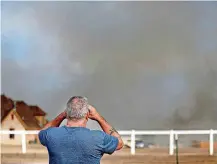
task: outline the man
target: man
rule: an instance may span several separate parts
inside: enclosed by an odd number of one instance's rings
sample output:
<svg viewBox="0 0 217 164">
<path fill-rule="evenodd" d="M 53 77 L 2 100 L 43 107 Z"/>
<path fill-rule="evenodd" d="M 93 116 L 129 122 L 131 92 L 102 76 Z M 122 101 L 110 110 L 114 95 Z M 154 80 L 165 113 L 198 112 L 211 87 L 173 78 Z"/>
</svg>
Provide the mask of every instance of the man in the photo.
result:
<svg viewBox="0 0 217 164">
<path fill-rule="evenodd" d="M 123 146 L 123 142 L 120 135 L 118 133 L 96 110 L 95 108 L 89 105 L 87 99 L 83 97 L 77 96 L 69 99 L 67 103 L 67 107 L 65 111 L 60 114 L 53 120 L 45 125 L 45 126 L 39 133 L 39 138 L 42 145 L 46 146 L 49 154 L 49 163 L 52 164 L 99 164 L 102 157 L 104 153 L 108 154 L 112 154 L 116 150 L 120 150 Z M 104 131 L 95 130 L 91 130 L 86 127 L 89 118 L 90 119 L 97 121 L 103 130 Z M 59 126 L 64 119 L 67 119 L 67 125 L 60 127 Z"/>
</svg>

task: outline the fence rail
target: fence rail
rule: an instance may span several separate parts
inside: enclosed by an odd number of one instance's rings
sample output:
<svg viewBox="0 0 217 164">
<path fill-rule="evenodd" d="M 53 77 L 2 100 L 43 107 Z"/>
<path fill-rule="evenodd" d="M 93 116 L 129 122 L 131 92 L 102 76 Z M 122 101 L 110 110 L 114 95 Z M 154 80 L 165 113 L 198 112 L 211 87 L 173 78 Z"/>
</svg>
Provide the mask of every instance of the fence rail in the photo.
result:
<svg viewBox="0 0 217 164">
<path fill-rule="evenodd" d="M 133 130 L 129 131 L 118 131 L 120 135 L 131 135 L 131 154 L 134 155 L 135 155 L 135 136 L 138 135 L 168 135 L 169 137 L 169 154 L 172 155 L 174 154 L 174 136 L 175 138 L 175 135 L 178 140 L 178 135 L 182 135 L 197 134 L 197 135 L 204 134 L 209 135 L 209 154 L 212 155 L 214 154 L 214 134 L 217 134 L 217 130 L 209 129 L 211 130 L 167 130 L 149 131 L 142 131 L 138 130 L 138 131 Z M 38 131 L 17 131 L 1 130 L 1 135 L 4 134 L 20 134 L 22 137 L 22 153 L 26 153 L 26 135 L 29 134 L 37 134 L 40 132 Z"/>
</svg>

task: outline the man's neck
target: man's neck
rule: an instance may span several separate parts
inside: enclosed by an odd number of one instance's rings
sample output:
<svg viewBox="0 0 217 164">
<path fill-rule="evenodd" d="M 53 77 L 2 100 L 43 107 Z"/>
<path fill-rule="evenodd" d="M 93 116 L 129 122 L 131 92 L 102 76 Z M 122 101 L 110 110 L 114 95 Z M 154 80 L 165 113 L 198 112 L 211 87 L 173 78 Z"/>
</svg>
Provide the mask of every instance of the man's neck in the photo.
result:
<svg viewBox="0 0 217 164">
<path fill-rule="evenodd" d="M 66 126 L 71 127 L 86 127 L 87 123 L 87 121 L 82 119 L 83 120 L 67 120 L 67 122 Z"/>
</svg>

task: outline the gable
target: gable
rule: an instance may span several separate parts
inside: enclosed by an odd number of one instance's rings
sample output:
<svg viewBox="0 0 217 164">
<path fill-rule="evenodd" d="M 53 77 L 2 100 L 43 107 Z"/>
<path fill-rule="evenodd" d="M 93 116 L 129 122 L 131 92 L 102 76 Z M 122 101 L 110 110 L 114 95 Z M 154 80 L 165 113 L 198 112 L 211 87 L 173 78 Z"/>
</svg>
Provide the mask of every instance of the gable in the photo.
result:
<svg viewBox="0 0 217 164">
<path fill-rule="evenodd" d="M 3 121 L 2 119 L 2 123 L 1 126 L 2 130 L 7 130 L 11 128 L 15 129 L 16 130 L 25 130 L 25 127 L 21 121 L 18 117 L 20 117 L 15 113 L 16 112 L 12 110 L 12 111 L 8 113 L 8 114 L 4 119 Z M 12 118 L 13 116 L 13 120 Z"/>
</svg>

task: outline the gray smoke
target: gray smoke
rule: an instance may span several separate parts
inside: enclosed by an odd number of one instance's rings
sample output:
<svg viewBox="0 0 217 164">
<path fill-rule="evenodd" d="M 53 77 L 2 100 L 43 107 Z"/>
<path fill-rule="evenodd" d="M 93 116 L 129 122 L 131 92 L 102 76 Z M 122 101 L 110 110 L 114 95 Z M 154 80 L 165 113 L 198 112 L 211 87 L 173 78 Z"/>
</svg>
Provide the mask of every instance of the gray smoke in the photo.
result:
<svg viewBox="0 0 217 164">
<path fill-rule="evenodd" d="M 198 86 L 193 93 L 193 105 L 185 108 L 183 107 L 177 108 L 177 109 L 174 113 L 173 122 L 173 126 L 179 129 L 187 128 L 190 129 L 195 128 L 193 129 L 210 128 L 217 127 L 213 125 L 216 121 L 217 111 L 217 72 L 215 68 L 213 68 L 210 62 L 207 62 L 207 71 L 203 77 L 204 78 L 199 80 L 199 86 L 197 82 L 191 84 L 193 85 L 198 85 Z M 213 61 L 216 62 L 214 58 Z M 205 61 L 206 63 L 206 58 Z"/>
<path fill-rule="evenodd" d="M 66 102 L 71 95 L 82 95 L 88 97 L 90 102 L 95 105 L 101 114 L 118 129 L 140 129 L 197 128 L 216 128 L 216 121 L 213 116 L 217 113 L 216 89 L 217 83 L 215 79 L 217 72 L 217 2 L 211 2 L 2 2 L 2 92 L 15 99 L 22 99 L 31 104 L 37 104 L 49 113 L 49 119 L 64 109 Z"/>
</svg>

